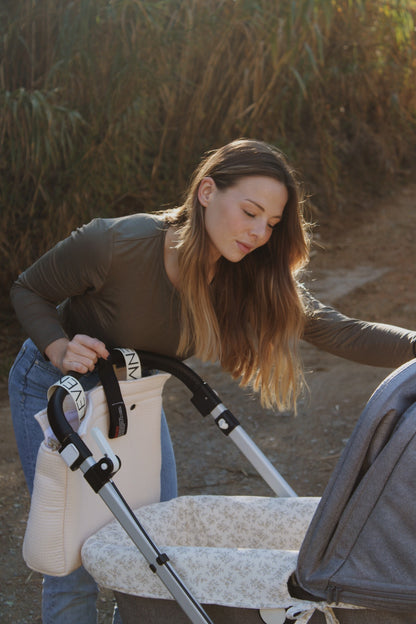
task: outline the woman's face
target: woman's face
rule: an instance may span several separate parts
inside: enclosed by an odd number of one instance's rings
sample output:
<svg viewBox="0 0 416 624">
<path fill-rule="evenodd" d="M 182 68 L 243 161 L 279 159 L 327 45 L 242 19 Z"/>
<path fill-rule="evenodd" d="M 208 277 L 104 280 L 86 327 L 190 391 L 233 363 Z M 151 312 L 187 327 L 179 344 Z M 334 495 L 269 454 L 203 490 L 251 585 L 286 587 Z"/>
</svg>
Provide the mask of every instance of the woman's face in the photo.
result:
<svg viewBox="0 0 416 624">
<path fill-rule="evenodd" d="M 198 198 L 201 204 L 205 209 L 205 227 L 210 240 L 210 260 L 213 264 L 222 256 L 232 262 L 238 262 L 257 248 L 267 243 L 276 225 L 280 222 L 288 197 L 288 192 L 285 185 L 273 178 L 262 176 L 248 176 L 239 180 L 235 185 L 222 191 L 217 188 L 213 179 L 209 177 L 203 179 L 199 187 Z"/>
</svg>

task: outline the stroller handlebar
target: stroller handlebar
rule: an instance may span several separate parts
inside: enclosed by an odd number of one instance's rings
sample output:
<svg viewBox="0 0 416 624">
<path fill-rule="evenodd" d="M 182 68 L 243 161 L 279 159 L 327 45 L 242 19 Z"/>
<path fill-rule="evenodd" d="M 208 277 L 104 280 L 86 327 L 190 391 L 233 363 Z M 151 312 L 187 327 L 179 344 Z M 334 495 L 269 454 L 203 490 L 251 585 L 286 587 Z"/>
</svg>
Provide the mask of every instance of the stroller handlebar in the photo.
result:
<svg viewBox="0 0 416 624">
<path fill-rule="evenodd" d="M 279 496 L 296 496 L 295 492 L 286 482 L 280 474 L 245 432 L 237 418 L 224 406 L 215 391 L 194 371 L 187 365 L 175 358 L 144 351 L 137 351 L 143 368 L 162 371 L 172 374 L 180 380 L 192 393 L 191 401 L 203 417 L 210 415 L 214 418 L 217 426 L 223 434 L 230 437 L 236 445 L 275 493 Z M 78 380 L 83 376 L 77 373 L 73 373 L 67 377 L 68 383 L 58 387 L 49 399 L 47 411 L 49 423 L 56 437 L 63 448 L 67 446 L 75 446 L 79 453 L 79 461 L 68 463 L 73 471 L 81 465 L 82 461 L 91 456 L 91 452 L 67 420 L 63 408 L 63 404 L 66 394 L 74 389 L 69 387 L 71 383 L 76 387 L 81 390 Z M 101 359 L 97 367 L 99 374 L 104 362 L 112 369 L 111 365 L 124 366 L 125 362 L 122 354 L 117 350 L 111 350 L 111 363 Z M 115 407 L 117 412 L 121 406 L 122 398 L 120 393 L 120 400 L 116 398 L 111 406 L 108 400 L 111 422 L 111 408 Z M 118 437 L 111 434 L 111 429 L 108 437 Z"/>
<path fill-rule="evenodd" d="M 212 388 L 191 368 L 176 358 L 145 351 L 137 351 L 142 367 L 152 370 L 160 370 L 171 374 L 178 378 L 193 394 L 191 401 L 203 416 L 210 414 L 217 405 L 221 404 L 221 400 Z M 75 432 L 67 420 L 63 408 L 63 403 L 68 392 L 64 387 L 58 386 L 48 401 L 47 413 L 49 422 L 54 433 L 59 442 L 63 443 L 68 436 Z M 122 354 L 117 349 L 110 349 L 111 362 L 120 367 L 125 365 Z M 67 376 L 77 380 L 81 380 L 82 374 L 75 372 L 69 371 Z"/>
<path fill-rule="evenodd" d="M 92 453 L 85 443 L 67 420 L 63 407 L 64 399 L 70 391 L 62 386 L 58 386 L 48 400 L 47 411 L 47 415 L 49 423 L 54 434 L 61 445 L 61 447 L 59 451 L 71 470 L 77 470 L 85 460 L 92 457 Z M 66 376 L 66 380 L 71 380 L 75 383 L 82 375 L 72 372 Z M 64 454 L 65 449 L 69 449 L 69 453 Z M 76 450 L 72 453 L 71 448 Z"/>
<path fill-rule="evenodd" d="M 175 358 L 145 351 L 137 351 L 143 366 L 149 369 L 155 369 L 170 373 L 179 379 L 193 394 L 191 401 L 203 416 L 209 415 L 217 405 L 221 404 L 221 400 L 213 389 L 192 369 L 181 361 Z"/>
</svg>

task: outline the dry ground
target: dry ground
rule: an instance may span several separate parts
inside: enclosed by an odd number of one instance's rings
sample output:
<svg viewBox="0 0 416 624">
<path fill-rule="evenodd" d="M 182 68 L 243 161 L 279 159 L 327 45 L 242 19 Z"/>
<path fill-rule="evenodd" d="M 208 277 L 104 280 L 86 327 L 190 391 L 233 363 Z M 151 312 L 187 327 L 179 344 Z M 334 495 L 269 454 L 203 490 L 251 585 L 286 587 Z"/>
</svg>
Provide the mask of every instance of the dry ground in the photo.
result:
<svg viewBox="0 0 416 624">
<path fill-rule="evenodd" d="M 399 193 L 356 208 L 347 218 L 342 214 L 334 215 L 330 225 L 319 227 L 309 275 L 312 290 L 326 302 L 333 304 L 344 313 L 361 318 L 386 322 L 416 329 L 416 244 L 416 184 L 409 184 Z M 218 391 L 223 401 L 239 419 L 246 430 L 300 495 L 319 495 L 367 399 L 378 384 L 391 371 L 350 363 L 303 344 L 302 351 L 311 396 L 301 401 L 298 417 L 288 414 L 278 415 L 261 409 L 256 399 L 243 391 L 215 366 L 191 362 L 203 378 Z M 212 422 L 203 421 L 189 402 L 188 391 L 175 380 L 170 380 L 166 389 L 165 404 L 177 457 L 180 493 L 201 493 L 270 495 L 270 491 L 231 443 L 218 433 Z M 40 624 L 40 576 L 27 569 L 21 558 L 21 548 L 29 502 L 18 460 L 8 409 L 6 387 L 4 383 L 0 388 L 0 418 L 2 434 L 0 444 L 0 620 L 5 624 Z M 100 598 L 100 623 L 110 623 L 111 596 L 105 591 Z"/>
</svg>

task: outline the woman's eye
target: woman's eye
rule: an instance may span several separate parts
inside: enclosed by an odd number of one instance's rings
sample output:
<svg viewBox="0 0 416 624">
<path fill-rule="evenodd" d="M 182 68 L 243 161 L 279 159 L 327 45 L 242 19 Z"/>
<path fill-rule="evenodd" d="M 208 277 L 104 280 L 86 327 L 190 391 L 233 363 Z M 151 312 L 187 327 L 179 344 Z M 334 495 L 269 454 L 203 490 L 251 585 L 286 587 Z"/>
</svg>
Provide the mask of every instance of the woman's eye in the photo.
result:
<svg viewBox="0 0 416 624">
<path fill-rule="evenodd" d="M 254 218 L 256 215 L 244 209 L 245 210 L 243 210 L 246 215 L 252 218 Z"/>
</svg>

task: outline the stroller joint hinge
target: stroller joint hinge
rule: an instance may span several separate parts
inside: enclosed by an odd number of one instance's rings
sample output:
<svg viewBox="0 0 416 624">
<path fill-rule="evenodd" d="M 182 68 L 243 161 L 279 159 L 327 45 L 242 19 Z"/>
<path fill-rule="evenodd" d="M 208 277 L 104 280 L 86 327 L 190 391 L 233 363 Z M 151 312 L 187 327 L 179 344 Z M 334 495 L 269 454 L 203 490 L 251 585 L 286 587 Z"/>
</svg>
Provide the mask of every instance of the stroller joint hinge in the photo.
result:
<svg viewBox="0 0 416 624">
<path fill-rule="evenodd" d="M 92 456 L 90 451 L 77 433 L 73 431 L 72 433 L 66 436 L 59 450 L 61 456 L 72 471 L 77 470 L 85 460 Z"/>
<path fill-rule="evenodd" d="M 223 434 L 227 436 L 240 424 L 239 422 L 230 411 L 226 409 L 217 417 L 215 419 L 216 424 Z"/>
<path fill-rule="evenodd" d="M 107 483 L 109 482 L 113 474 L 113 470 L 114 468 L 113 463 L 109 457 L 103 457 L 96 463 L 87 470 L 84 475 L 89 484 L 96 493 Z"/>
<path fill-rule="evenodd" d="M 169 560 L 169 558 L 166 553 L 160 553 L 156 559 L 156 563 L 160 566 L 165 565 Z M 157 569 L 155 565 L 154 564 L 150 564 L 149 566 L 152 572 L 156 574 Z"/>
</svg>

